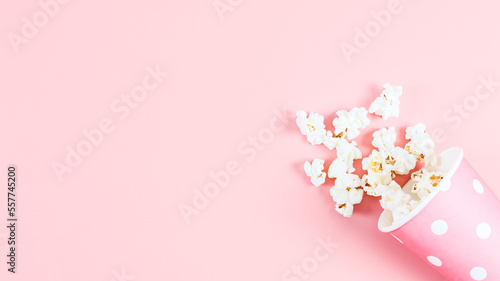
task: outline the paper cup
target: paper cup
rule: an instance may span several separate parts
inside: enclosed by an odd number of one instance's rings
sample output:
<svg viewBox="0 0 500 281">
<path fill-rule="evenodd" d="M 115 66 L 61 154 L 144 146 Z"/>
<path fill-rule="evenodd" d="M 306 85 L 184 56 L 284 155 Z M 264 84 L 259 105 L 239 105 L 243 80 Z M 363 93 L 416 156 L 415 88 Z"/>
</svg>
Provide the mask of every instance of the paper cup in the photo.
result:
<svg viewBox="0 0 500 281">
<path fill-rule="evenodd" d="M 452 148 L 439 155 L 437 168 L 445 173 L 444 178 L 436 188 L 437 190 L 424 199 L 407 217 L 393 224 L 391 211 L 384 211 L 380 217 L 378 225 L 380 231 L 389 233 L 449 280 L 500 280 L 500 201 L 463 157 L 463 150 L 459 148 Z M 402 189 L 409 194 L 414 181 L 410 180 Z"/>
</svg>

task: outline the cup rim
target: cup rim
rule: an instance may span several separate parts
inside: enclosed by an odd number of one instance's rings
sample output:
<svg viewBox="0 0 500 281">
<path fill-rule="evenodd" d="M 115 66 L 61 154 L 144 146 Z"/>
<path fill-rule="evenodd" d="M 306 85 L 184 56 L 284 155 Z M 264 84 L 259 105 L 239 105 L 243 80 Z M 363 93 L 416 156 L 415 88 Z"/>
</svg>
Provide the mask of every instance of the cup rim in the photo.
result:
<svg viewBox="0 0 500 281">
<path fill-rule="evenodd" d="M 379 218 L 378 227 L 381 232 L 391 232 L 398 229 L 404 225 L 421 212 L 430 201 L 442 190 L 447 187 L 451 184 L 450 180 L 458 168 L 461 163 L 463 159 L 463 149 L 459 147 L 452 147 L 439 154 L 439 157 L 443 157 L 449 154 L 456 154 L 456 158 L 451 166 L 448 171 L 446 171 L 444 176 L 440 183 L 436 187 L 436 189 L 420 202 L 417 207 L 402 219 L 388 226 L 384 226 L 385 222 L 385 217 L 391 215 L 390 211 L 386 210 L 383 211 Z M 413 180 L 409 180 L 402 188 L 403 189 Z"/>
</svg>

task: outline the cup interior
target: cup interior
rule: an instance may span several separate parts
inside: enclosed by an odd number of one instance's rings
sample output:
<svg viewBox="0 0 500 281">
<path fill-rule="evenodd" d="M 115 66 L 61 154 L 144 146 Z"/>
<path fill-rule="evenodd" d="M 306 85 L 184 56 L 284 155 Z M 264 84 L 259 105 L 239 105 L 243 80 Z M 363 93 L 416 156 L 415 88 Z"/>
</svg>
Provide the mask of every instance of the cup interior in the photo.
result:
<svg viewBox="0 0 500 281">
<path fill-rule="evenodd" d="M 379 230 L 383 232 L 389 232 L 400 228 L 414 217 L 434 198 L 436 194 L 442 190 L 446 190 L 450 187 L 451 183 L 450 179 L 458 168 L 463 158 L 463 149 L 457 147 L 453 147 L 439 154 L 437 160 L 437 165 L 426 167 L 429 171 L 441 171 L 445 175 L 434 191 L 421 201 L 418 206 L 402 219 L 396 222 L 393 221 L 392 212 L 388 210 L 384 210 L 379 218 L 378 225 Z M 415 181 L 411 179 L 401 188 L 404 192 L 411 195 L 413 199 L 418 199 L 417 195 L 410 192 Z"/>
</svg>

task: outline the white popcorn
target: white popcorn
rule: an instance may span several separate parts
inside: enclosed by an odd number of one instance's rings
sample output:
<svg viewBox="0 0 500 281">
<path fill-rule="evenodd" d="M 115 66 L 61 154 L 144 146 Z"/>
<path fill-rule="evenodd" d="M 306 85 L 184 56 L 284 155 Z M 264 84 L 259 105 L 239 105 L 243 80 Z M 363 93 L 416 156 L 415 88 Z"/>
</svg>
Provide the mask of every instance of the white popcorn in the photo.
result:
<svg viewBox="0 0 500 281">
<path fill-rule="evenodd" d="M 371 154 L 367 157 L 362 160 L 362 169 L 367 171 L 370 173 L 381 173 L 385 170 L 391 170 L 392 166 L 387 162 L 390 157 L 388 153 L 384 151 L 381 151 L 373 150 Z"/>
<path fill-rule="evenodd" d="M 398 184 L 393 181 L 388 187 L 390 188 L 383 194 L 382 193 L 382 198 L 380 201 L 381 206 L 385 209 L 387 210 L 394 211 L 397 207 L 401 206 L 410 202 L 411 196 L 402 191 Z"/>
<path fill-rule="evenodd" d="M 340 139 L 344 137 L 344 134 L 335 135 L 330 131 L 326 131 L 324 123 L 324 117 L 316 113 L 311 112 L 307 118 L 307 112 L 301 111 L 297 111 L 297 117 L 296 122 L 303 135 L 306 135 L 308 140 L 311 144 L 316 145 L 323 144 L 331 150 L 336 147 Z"/>
<path fill-rule="evenodd" d="M 348 165 L 346 161 L 345 162 L 343 158 L 337 157 L 331 164 L 328 171 L 328 177 L 331 178 L 339 178 L 347 174 L 348 172 Z"/>
<path fill-rule="evenodd" d="M 323 144 L 331 150 L 336 147 L 337 147 L 339 143 L 343 138 L 344 134 L 342 132 L 340 135 L 336 136 L 335 137 L 331 131 L 327 131 L 325 136 Z"/>
<path fill-rule="evenodd" d="M 360 185 L 360 180 L 358 176 L 353 174 L 349 174 L 341 178 L 337 178 L 334 185 L 330 191 L 332 198 L 336 203 L 336 211 L 346 217 L 351 217 L 353 210 L 353 205 L 358 204 L 362 201 L 363 193 L 363 189 L 357 189 Z"/>
<path fill-rule="evenodd" d="M 414 126 L 409 127 L 406 129 L 406 133 L 405 138 L 409 140 L 413 138 L 416 135 L 421 134 L 426 132 L 426 127 L 423 123 L 419 123 Z"/>
<path fill-rule="evenodd" d="M 409 173 L 409 171 L 415 168 L 417 162 L 417 158 L 415 155 L 411 154 L 406 150 L 400 147 L 396 147 L 392 149 L 390 153 L 392 161 L 388 163 L 392 163 L 392 170 L 396 173 L 401 175 L 405 175 Z"/>
<path fill-rule="evenodd" d="M 342 133 L 346 134 L 347 138 L 351 140 L 358 136 L 360 133 L 359 129 L 365 128 L 370 123 L 370 119 L 367 116 L 367 111 L 364 107 L 359 108 L 355 107 L 349 111 L 343 110 L 338 111 L 337 114 L 338 117 L 333 120 L 333 124 L 335 128 L 335 134 L 338 135 Z"/>
<path fill-rule="evenodd" d="M 414 136 L 407 145 L 411 150 L 417 152 L 417 153 L 426 154 L 431 153 L 435 146 L 435 143 L 432 138 L 428 133 L 423 133 Z"/>
<path fill-rule="evenodd" d="M 339 186 L 337 184 L 331 188 L 330 193 L 332 197 L 333 201 L 334 201 L 338 204 L 343 204 L 348 203 L 350 202 L 349 198 L 350 198 L 348 190 L 344 188 Z"/>
<path fill-rule="evenodd" d="M 311 112 L 308 117 L 306 112 L 302 111 L 298 111 L 297 116 L 296 123 L 300 130 L 303 135 L 307 136 L 307 139 L 311 144 L 316 145 L 324 143 L 326 136 L 326 132 L 324 122 L 324 117 L 316 113 Z"/>
<path fill-rule="evenodd" d="M 385 120 L 391 117 L 399 117 L 399 107 L 400 103 L 399 98 L 402 94 L 402 86 L 393 86 L 388 83 L 384 84 L 384 85 L 384 90 L 379 97 L 376 98 L 374 102 L 370 105 L 369 112 L 381 116 Z"/>
<path fill-rule="evenodd" d="M 353 163 L 355 159 L 359 159 L 363 158 L 361 152 L 357 146 L 357 144 L 354 140 L 350 143 L 346 140 L 341 138 L 336 148 L 337 152 L 337 157 L 343 159 L 343 161 L 347 164 L 348 168 L 348 173 L 351 173 L 355 171 L 355 168 L 353 167 Z"/>
<path fill-rule="evenodd" d="M 361 159 L 362 155 L 355 141 L 349 142 L 343 138 L 338 138 L 338 142 L 336 146 L 337 153 L 337 157 L 332 163 L 329 168 L 328 173 L 329 178 L 338 178 L 355 171 L 353 164 L 355 159 Z"/>
<path fill-rule="evenodd" d="M 336 185 L 332 187 L 330 192 L 333 200 L 334 201 L 339 204 L 349 203 L 352 204 L 359 204 L 362 200 L 363 195 L 363 191 L 362 189 L 352 188 L 345 188 L 339 187 Z"/>
<path fill-rule="evenodd" d="M 363 189 L 356 189 L 362 184 L 359 176 L 352 174 L 347 174 L 335 180 L 335 185 L 329 190 L 333 200 L 336 202 L 336 211 L 343 215 L 345 217 L 351 217 L 353 210 L 353 205 L 358 204 L 362 201 L 363 193 Z"/>
<path fill-rule="evenodd" d="M 317 187 L 324 183 L 326 178 L 326 174 L 327 173 L 323 172 L 324 166 L 324 160 L 318 159 L 314 159 L 310 164 L 307 160 L 304 164 L 304 168 L 306 175 L 310 177 L 311 182 Z"/>
<path fill-rule="evenodd" d="M 406 204 L 404 205 L 398 206 L 393 212 L 392 210 L 393 221 L 398 221 L 400 220 L 411 212 L 410 205 Z"/>
<path fill-rule="evenodd" d="M 395 222 L 400 220 L 410 213 L 412 211 L 418 206 L 419 202 L 418 200 L 412 200 L 409 202 L 399 206 L 393 211 L 392 210 L 393 221 Z"/>
<path fill-rule="evenodd" d="M 335 180 L 335 185 L 336 187 L 345 189 L 348 188 L 356 188 L 361 186 L 361 180 L 358 175 L 352 174 L 347 174 Z"/>
<path fill-rule="evenodd" d="M 380 196 L 389 189 L 388 185 L 392 182 L 392 176 L 390 170 L 385 170 L 380 173 L 370 173 L 363 175 L 361 180 L 363 188 L 367 193 L 368 195 L 373 196 Z"/>
<path fill-rule="evenodd" d="M 426 166 L 433 165 L 437 163 L 437 157 L 434 151 L 435 143 L 431 136 L 425 131 L 426 127 L 423 123 L 418 123 L 417 125 L 410 127 L 406 128 L 406 138 L 411 140 L 406 144 L 405 148 L 408 152 L 416 156 L 418 161 L 424 160 Z"/>
<path fill-rule="evenodd" d="M 420 202 L 421 201 L 415 200 L 411 200 L 409 204 L 410 204 L 411 210 L 415 209 L 418 205 Z"/>
<path fill-rule="evenodd" d="M 411 178 L 417 181 L 417 182 L 423 180 L 430 172 L 426 169 L 424 168 L 420 170 L 413 173 L 412 172 Z"/>
<path fill-rule="evenodd" d="M 388 190 L 398 191 L 402 191 L 401 187 L 396 181 L 392 181 L 386 186 L 388 186 Z"/>
<path fill-rule="evenodd" d="M 336 148 L 337 148 L 337 157 L 342 157 L 347 158 L 351 156 L 355 159 L 359 159 L 363 156 L 361 156 L 361 152 L 357 146 L 357 144 L 355 141 L 349 142 L 348 141 L 344 139 L 340 139 L 340 140 Z"/>
<path fill-rule="evenodd" d="M 373 133 L 373 138 L 372 145 L 377 148 L 381 151 L 389 151 L 393 149 L 394 148 L 394 144 L 396 140 L 396 134 L 394 126 L 389 128 L 383 128 Z"/>
<path fill-rule="evenodd" d="M 335 178 L 335 184 L 330 190 L 331 197 L 336 203 L 335 210 L 345 217 L 351 217 L 355 204 L 361 203 L 364 192 L 372 196 L 380 196 L 380 204 L 386 210 L 392 213 L 394 222 L 401 220 L 417 208 L 422 199 L 427 198 L 436 188 L 443 177 L 441 172 L 431 172 L 425 168 L 412 174 L 411 178 L 415 181 L 411 191 L 418 200 L 413 200 L 411 195 L 404 192 L 401 187 L 394 180 L 396 174 L 405 175 L 415 168 L 418 161 L 425 161 L 426 167 L 434 165 L 437 160 L 434 150 L 435 144 L 431 136 L 426 131 L 425 124 L 419 123 L 406 129 L 406 137 L 409 141 L 404 148 L 395 146 L 397 135 L 394 127 L 382 128 L 372 134 L 373 138 L 372 144 L 376 149 L 367 157 L 362 160 L 362 168 L 368 172 L 361 178 L 353 173 L 355 170 L 353 164 L 355 159 L 362 159 L 362 154 L 355 141 L 349 142 L 360 134 L 360 130 L 368 126 L 371 120 L 367 117 L 368 111 L 362 107 L 355 107 L 349 111 L 341 110 L 337 112 L 337 117 L 332 122 L 335 128 L 333 131 L 327 131 L 324 122 L 324 117 L 316 113 L 297 112 L 297 124 L 301 131 L 312 145 L 323 144 L 331 150 L 336 149 L 337 158 L 330 164 L 327 174 L 324 171 L 324 160 L 314 159 L 311 163 L 305 162 L 304 169 L 313 184 L 318 186 L 324 183 L 328 173 L 328 178 Z M 385 83 L 383 91 L 370 106 L 369 112 L 380 116 L 385 120 L 391 117 L 398 117 L 402 87 Z"/>
<path fill-rule="evenodd" d="M 353 204 L 347 203 L 341 204 L 337 203 L 335 209 L 338 213 L 342 214 L 345 217 L 351 217 L 353 212 Z"/>
<path fill-rule="evenodd" d="M 363 189 L 362 189 L 353 188 L 349 190 L 349 197 L 350 203 L 354 204 L 358 204 L 361 203 L 363 197 L 363 193 L 364 195 Z"/>
<path fill-rule="evenodd" d="M 364 184 L 363 187 L 364 190 L 368 195 L 376 197 L 380 196 L 386 192 L 387 190 L 388 189 L 386 185 L 381 184 L 375 185 L 368 184 Z M 361 180 L 365 180 L 367 179 L 363 179 Z"/>
<path fill-rule="evenodd" d="M 426 189 L 421 189 L 421 190 L 417 192 L 417 195 L 421 200 L 426 198 L 430 193 L 430 191 Z"/>
<path fill-rule="evenodd" d="M 414 135 L 412 139 L 406 144 L 405 149 L 410 153 L 416 156 L 418 161 L 425 161 L 426 166 L 433 165 L 437 162 L 437 157 L 434 151 L 435 143 L 432 138 L 428 133 L 420 133 L 415 135 Z"/>
<path fill-rule="evenodd" d="M 436 187 L 443 178 L 442 172 L 437 171 L 431 172 L 424 168 L 424 169 L 413 173 L 411 177 L 413 179 L 417 182 L 413 186 L 411 192 L 416 193 L 419 198 L 422 199 L 426 198 Z"/>
</svg>

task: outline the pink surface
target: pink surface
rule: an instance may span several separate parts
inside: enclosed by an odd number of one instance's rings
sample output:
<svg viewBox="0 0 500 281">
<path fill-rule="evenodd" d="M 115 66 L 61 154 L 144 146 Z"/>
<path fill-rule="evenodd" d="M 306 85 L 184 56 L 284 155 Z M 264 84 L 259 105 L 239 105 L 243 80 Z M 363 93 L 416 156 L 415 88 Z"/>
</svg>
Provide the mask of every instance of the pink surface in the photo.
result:
<svg viewBox="0 0 500 281">
<path fill-rule="evenodd" d="M 469 161 L 498 196 L 500 187 L 495 185 L 500 151 L 496 149 L 499 135 L 492 122 L 499 119 L 500 87 L 496 81 L 500 81 L 499 4 L 495 1 L 345 1 L 249 1 L 221 0 L 216 11 L 212 1 L 67 1 L 51 8 L 39 6 L 38 0 L 0 1 L 0 87 L 0 180 L 4 189 L 0 193 L 0 255 L 6 260 L 7 166 L 15 163 L 18 169 L 18 273 L 8 274 L 5 261 L 0 267 L 0 280 L 103 280 L 391 280 L 443 280 L 440 274 L 387 234 L 378 232 L 377 222 L 381 209 L 376 199 L 366 197 L 349 221 L 336 213 L 329 192 L 332 181 L 315 189 L 301 171 L 304 161 L 319 158 L 334 160 L 329 149 L 308 145 L 292 120 L 286 123 L 275 114 L 285 106 L 293 112 L 299 109 L 323 113 L 330 127 L 336 110 L 369 105 L 387 82 L 404 86 L 400 119 L 376 120 L 356 139 L 365 155 L 370 151 L 369 135 L 380 126 L 396 125 L 400 134 L 404 126 L 424 121 L 438 141 L 438 152 L 455 145 L 463 148 Z M 54 163 L 69 165 L 60 182 L 53 168 Z M 195 208 L 187 224 L 179 209 L 185 205 Z M 158 67 L 163 74 L 152 75 L 147 69 Z M 204 187 L 211 198 L 197 198 Z M 77 149 L 87 156 L 68 157 Z M 346 43 L 355 54 L 344 56 Z M 29 29 L 35 15 L 38 27 Z M 362 35 L 358 29 L 369 30 L 370 35 Z M 211 172 L 219 174 L 217 184 Z M 44 19 L 45 9 L 52 15 Z"/>
<path fill-rule="evenodd" d="M 500 280 L 500 214 L 500 201 L 465 159 L 458 159 L 458 169 L 446 177 L 450 177 L 451 184 L 443 188 L 441 184 L 437 187 L 440 191 L 436 195 L 419 213 L 402 226 L 389 233 L 395 237 L 405 246 L 438 271 L 449 280 Z"/>
</svg>

